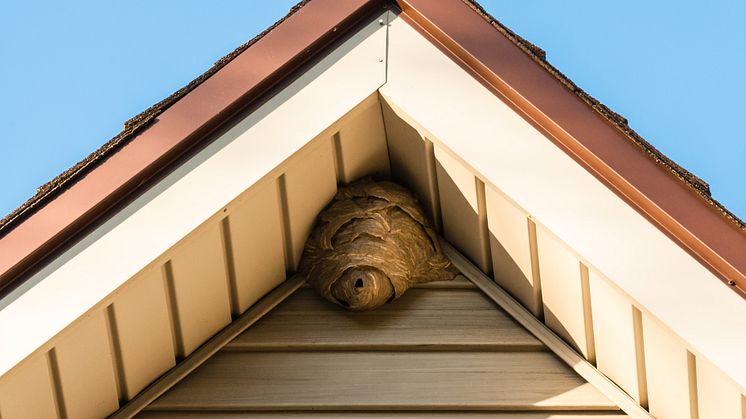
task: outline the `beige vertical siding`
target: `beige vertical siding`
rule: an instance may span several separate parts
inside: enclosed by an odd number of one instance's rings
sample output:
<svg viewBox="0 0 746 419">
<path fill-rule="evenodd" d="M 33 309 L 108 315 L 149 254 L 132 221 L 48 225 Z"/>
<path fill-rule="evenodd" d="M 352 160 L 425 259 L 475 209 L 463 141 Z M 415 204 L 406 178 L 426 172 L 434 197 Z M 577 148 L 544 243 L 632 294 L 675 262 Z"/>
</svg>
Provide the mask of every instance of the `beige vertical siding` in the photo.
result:
<svg viewBox="0 0 746 419">
<path fill-rule="evenodd" d="M 452 154 L 436 145 L 435 150 L 437 181 L 442 216 L 443 234 L 445 238 L 472 260 L 484 272 L 488 272 L 491 263 L 480 239 L 482 232 L 482 227 L 480 223 L 476 178 L 473 172 L 456 159 Z"/>
<path fill-rule="evenodd" d="M 746 411 L 743 411 L 743 395 L 733 383 L 723 373 L 718 370 L 709 362 L 701 358 L 697 358 L 696 363 L 696 369 L 698 396 L 699 419 L 709 419 L 730 418 L 741 419 L 746 416 Z"/>
<path fill-rule="evenodd" d="M 409 187 L 417 196 L 426 211 L 430 216 L 436 227 L 440 227 L 440 203 L 438 197 L 437 182 L 435 170 L 434 151 L 432 143 L 422 138 L 418 131 L 401 119 L 394 111 L 387 102 L 383 101 L 381 103 L 389 152 L 392 178 L 396 181 Z"/>
<path fill-rule="evenodd" d="M 58 373 L 61 404 L 66 418 L 99 418 L 107 415 L 118 407 L 117 377 L 115 375 L 115 365 L 112 355 L 105 317 L 103 311 L 90 316 L 79 323 L 62 338 L 52 352 L 52 362 Z"/>
<path fill-rule="evenodd" d="M 285 265 L 282 211 L 278 185 L 272 180 L 259 185 L 242 201 L 238 202 L 224 221 L 224 226 L 229 232 L 231 270 L 233 291 L 232 295 L 234 315 L 242 313 L 262 296 L 281 283 L 285 278 Z"/>
<path fill-rule="evenodd" d="M 572 345 L 587 358 L 592 349 L 586 334 L 586 319 L 584 309 L 584 304 L 580 262 L 575 254 L 544 228 L 537 228 L 537 234 L 538 254 L 545 322 L 548 326 Z"/>
<path fill-rule="evenodd" d="M 631 302 L 615 288 L 609 284 L 608 280 L 592 268 L 589 273 L 593 318 L 594 337 L 597 367 L 613 380 L 639 403 L 644 404 L 647 398 L 645 388 L 640 389 L 640 379 L 637 368 L 638 356 L 635 345 L 634 311 Z"/>
<path fill-rule="evenodd" d="M 489 227 L 491 255 L 495 281 L 510 293 L 536 316 L 540 316 L 542 312 L 541 292 L 538 272 L 534 272 L 532 258 L 530 234 L 530 222 L 527 214 L 512 203 L 501 193 L 492 187 L 486 187 L 486 200 L 487 216 Z"/>
<path fill-rule="evenodd" d="M 122 292 L 111 306 L 114 340 L 118 350 L 123 398 L 130 399 L 164 371 L 175 365 L 175 355 L 174 340 L 170 323 L 165 285 L 161 269 L 149 269 L 132 280 L 132 286 Z"/>
<path fill-rule="evenodd" d="M 223 252 L 223 242 L 219 226 L 214 224 L 194 235 L 191 239 L 175 250 L 170 261 L 166 266 L 166 274 L 173 287 L 174 322 L 177 333 L 177 352 L 179 356 L 186 356 L 221 328 L 231 322 L 228 281 Z"/>
<path fill-rule="evenodd" d="M 657 321 L 643 314 L 643 327 L 645 358 L 650 412 L 659 419 L 694 419 L 692 405 L 690 389 L 690 378 L 688 362 L 688 351 L 681 341 Z"/>
<path fill-rule="evenodd" d="M 41 353 L 26 359 L 8 374 L 0 378 L 0 414 L 3 419 L 38 418 L 57 418 L 58 413 L 54 386 L 47 354 Z"/>
<path fill-rule="evenodd" d="M 388 152 L 381 110 L 377 95 L 371 97 L 357 108 L 360 113 L 342 125 L 339 131 L 334 137 L 338 167 L 338 180 L 342 183 L 346 184 L 365 176 L 388 177 L 390 172 Z"/>
<path fill-rule="evenodd" d="M 335 162 L 332 145 L 332 139 L 328 138 L 315 143 L 302 159 L 297 159 L 288 166 L 284 174 L 282 191 L 285 195 L 289 236 L 292 243 L 288 269 L 294 272 L 300 260 L 305 242 L 312 229 L 318 213 L 330 202 L 337 190 L 337 177 L 335 171 Z"/>
</svg>

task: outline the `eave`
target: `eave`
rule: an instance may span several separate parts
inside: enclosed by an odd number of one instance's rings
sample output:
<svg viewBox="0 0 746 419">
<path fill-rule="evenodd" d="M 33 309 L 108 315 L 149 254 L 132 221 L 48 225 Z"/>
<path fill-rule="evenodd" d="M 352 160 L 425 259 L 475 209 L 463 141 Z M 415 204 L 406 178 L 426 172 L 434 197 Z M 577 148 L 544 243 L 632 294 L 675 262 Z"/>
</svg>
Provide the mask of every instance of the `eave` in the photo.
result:
<svg viewBox="0 0 746 419">
<path fill-rule="evenodd" d="M 0 250 L 15 249 L 2 280 L 40 279 L 67 261 L 61 255 L 82 250 L 94 239 L 106 234 L 115 247 L 113 229 L 125 218 L 169 191 L 186 205 L 182 214 L 167 204 L 130 226 L 154 226 L 168 207 L 177 216 L 166 220 L 185 224 L 154 237 L 162 242 L 129 266 L 118 265 L 118 271 L 92 255 L 88 260 L 109 276 L 86 286 L 59 288 L 60 292 L 101 294 L 67 304 L 73 313 L 35 347 L 14 354 L 14 361 L 41 356 L 59 363 L 57 347 L 69 327 L 95 323 L 98 333 L 115 323 L 114 304 L 138 284 L 164 284 L 170 301 L 179 300 L 173 278 L 182 278 L 201 251 L 208 256 L 210 273 L 220 273 L 211 287 L 192 277 L 188 282 L 227 304 L 210 308 L 211 324 L 190 337 L 176 331 L 172 352 L 181 360 L 296 268 L 305 230 L 337 186 L 365 174 L 394 172 L 394 176 L 419 192 L 448 240 L 456 245 L 488 275 L 500 260 L 520 259 L 522 272 L 495 275 L 495 280 L 589 360 L 614 379 L 643 405 L 650 394 L 652 409 L 680 405 L 658 382 L 655 389 L 642 391 L 640 359 L 651 353 L 650 371 L 684 366 L 676 391 L 687 385 L 686 409 L 696 406 L 698 374 L 714 370 L 718 387 L 733 393 L 743 393 L 743 367 L 724 345 L 726 333 L 738 347 L 743 337 L 735 318 L 707 313 L 698 316 L 682 313 L 664 289 L 673 280 L 662 275 L 647 287 L 615 261 L 591 248 L 605 241 L 582 231 L 587 221 L 550 207 L 562 197 L 542 202 L 541 188 L 510 180 L 520 169 L 506 175 L 490 165 L 488 133 L 520 134 L 555 165 L 579 181 L 574 200 L 600 198 L 626 217 L 607 224 L 630 222 L 663 245 L 675 259 L 661 259 L 661 266 L 682 260 L 687 277 L 675 294 L 692 306 L 701 304 L 723 313 L 743 302 L 714 278 L 729 280 L 723 272 L 738 272 L 744 235 L 735 219 L 727 219 L 696 181 L 630 139 L 623 127 L 593 107 L 548 69 L 534 50 L 500 31 L 462 2 L 401 2 L 396 42 L 390 46 L 381 38 L 334 79 L 350 88 L 315 115 L 320 89 L 253 135 L 266 140 L 236 149 L 252 159 L 248 169 L 237 156 L 224 155 L 212 168 L 195 169 L 279 107 L 288 97 L 306 88 L 286 89 L 299 79 L 309 80 L 328 69 L 342 54 L 325 61 L 334 50 L 363 29 L 389 34 L 385 20 L 374 22 L 388 2 L 348 2 L 334 9 L 332 0 L 313 0 L 213 73 L 127 127 L 135 130 L 62 183 L 54 198 L 41 198 L 25 217 L 9 223 Z M 230 220 L 252 219 L 244 213 L 261 207 L 245 203 L 274 202 L 278 207 L 268 212 L 283 230 L 283 236 L 265 247 L 284 255 L 262 265 L 275 273 L 254 284 L 245 301 L 220 288 L 230 274 Z M 461 84 L 461 90 L 435 83 L 407 90 L 428 77 L 409 59 L 412 52 L 420 52 Z M 593 317 L 624 326 L 624 362 L 606 365 L 596 350 L 615 358 L 614 338 L 594 330 Z M 475 109 L 459 125 L 445 124 L 454 108 L 439 106 L 449 100 L 486 109 L 501 123 L 510 123 L 514 131 L 493 124 Z M 348 136 L 369 147 L 346 156 L 344 142 Z M 38 283 L 30 280 L 3 301 L 8 303 Z M 650 269 L 639 273 L 651 276 L 656 260 L 648 253 L 640 256 Z M 592 311 L 608 303 L 631 315 Z M 506 220 L 523 235 L 515 239 L 500 228 Z M 475 44 L 455 36 L 472 30 L 481 35 Z M 563 300 L 573 303 L 561 306 L 550 320 L 546 309 Z M 174 192 L 169 189 L 189 174 L 193 181 Z M 293 120 L 304 129 L 293 133 L 281 121 Z M 423 42 L 400 20 L 405 20 L 430 42 Z M 645 331 L 648 348 L 633 346 Z M 454 216 L 454 208 L 468 208 L 467 217 Z M 312 203 L 299 211 L 289 200 Z M 603 219 L 596 217 L 592 228 L 603 228 Z M 365 74 L 353 84 L 347 75 Z M 283 56 L 275 61 L 265 59 L 269 53 Z M 590 293 L 603 303 L 590 305 Z M 549 91 L 562 107 L 554 109 Z M 634 210 L 615 203 L 619 197 Z M 254 59 L 265 65 L 255 72 Z M 193 189 L 206 197 L 189 197 Z M 673 242 L 659 240 L 661 231 Z M 681 248 L 696 259 L 682 257 Z M 120 399 L 132 394 L 120 389 Z M 568 230 L 570 220 L 579 234 Z M 306 26 L 321 28 L 308 34 Z"/>
<path fill-rule="evenodd" d="M 458 62 L 556 144 L 730 286 L 743 297 L 746 281 L 746 224 L 710 195 L 708 185 L 659 152 L 626 124 L 626 120 L 584 92 L 548 62 L 543 52 L 501 25 L 477 4 L 467 1 L 468 8 L 454 1 L 436 2 L 400 0 L 393 6 L 405 11 L 402 16 L 419 27 L 422 33 Z M 216 63 L 214 67 L 177 92 L 125 123 L 125 129 L 99 150 L 40 189 L 38 194 L 4 219 L 0 225 L 0 254 L 0 296 L 18 286 L 37 265 L 63 248 L 137 190 L 141 185 L 160 175 L 238 112 L 260 102 L 277 86 L 371 13 L 389 6 L 382 0 L 358 0 L 330 7 L 332 0 L 299 2 L 285 18 Z"/>
</svg>

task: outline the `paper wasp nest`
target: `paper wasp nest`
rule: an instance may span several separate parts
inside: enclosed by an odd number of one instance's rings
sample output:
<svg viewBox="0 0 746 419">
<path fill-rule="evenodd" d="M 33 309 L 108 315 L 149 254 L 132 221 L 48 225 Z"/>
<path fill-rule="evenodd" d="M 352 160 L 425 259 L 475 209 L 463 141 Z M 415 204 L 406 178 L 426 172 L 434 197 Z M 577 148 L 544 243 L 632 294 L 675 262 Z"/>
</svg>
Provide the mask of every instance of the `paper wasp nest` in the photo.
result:
<svg viewBox="0 0 746 419">
<path fill-rule="evenodd" d="M 306 243 L 299 271 L 323 297 L 350 310 L 359 311 L 371 310 L 399 297 L 413 284 L 454 278 L 458 273 L 441 251 L 438 239 L 414 197 L 403 187 L 391 182 L 377 182 L 365 179 L 341 188 L 327 208 L 320 213 L 313 231 Z"/>
</svg>

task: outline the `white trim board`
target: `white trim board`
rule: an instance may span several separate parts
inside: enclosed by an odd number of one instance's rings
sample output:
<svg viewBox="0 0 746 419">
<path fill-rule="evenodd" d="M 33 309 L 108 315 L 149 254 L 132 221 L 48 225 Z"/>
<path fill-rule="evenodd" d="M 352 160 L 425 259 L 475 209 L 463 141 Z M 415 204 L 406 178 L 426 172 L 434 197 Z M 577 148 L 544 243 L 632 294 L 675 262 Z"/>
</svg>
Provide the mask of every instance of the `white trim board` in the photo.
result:
<svg viewBox="0 0 746 419">
<path fill-rule="evenodd" d="M 15 299 L 0 312 L 0 376 L 93 308 L 169 248 L 239 195 L 378 89 L 385 82 L 386 60 L 386 26 L 379 23 L 379 18 L 388 19 L 385 12 L 359 31 L 288 86 L 88 236 L 30 279 L 31 287 L 11 297 Z"/>
<path fill-rule="evenodd" d="M 538 221 L 591 263 L 642 308 L 663 322 L 692 348 L 730 376 L 741 389 L 746 389 L 746 365 L 738 348 L 746 348 L 746 303 L 693 258 L 573 160 L 404 21 L 398 18 L 390 23 L 387 83 L 380 89 L 382 96 L 407 122 L 416 127 L 431 140 L 460 158 L 487 184 L 501 190 Z"/>
</svg>

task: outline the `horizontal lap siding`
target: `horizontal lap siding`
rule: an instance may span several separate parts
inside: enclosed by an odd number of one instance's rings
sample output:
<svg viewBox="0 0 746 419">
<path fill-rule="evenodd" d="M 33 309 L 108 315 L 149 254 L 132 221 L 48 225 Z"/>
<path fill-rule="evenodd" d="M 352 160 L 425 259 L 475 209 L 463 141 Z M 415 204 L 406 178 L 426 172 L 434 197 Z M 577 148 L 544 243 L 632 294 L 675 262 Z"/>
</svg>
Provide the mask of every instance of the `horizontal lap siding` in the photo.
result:
<svg viewBox="0 0 746 419">
<path fill-rule="evenodd" d="M 448 281 L 410 290 L 401 298 L 376 311 L 359 313 L 347 312 L 322 299 L 309 287 L 302 288 L 148 407 L 142 417 L 157 415 L 157 411 L 177 409 L 181 413 L 192 410 L 287 411 L 331 410 L 351 413 L 374 410 L 398 411 L 402 410 L 546 410 L 559 414 L 564 410 L 617 411 L 617 407 L 560 361 L 532 336 L 476 289 L 463 286 L 453 287 Z"/>
<path fill-rule="evenodd" d="M 151 405 L 152 409 L 306 410 L 317 409 L 344 410 L 386 410 L 415 409 L 432 410 L 455 409 L 476 410 L 616 410 L 615 406 L 549 352 L 494 353 L 476 352 L 384 352 L 353 351 L 349 352 L 221 352 Z"/>
<path fill-rule="evenodd" d="M 410 290 L 394 303 L 386 305 L 372 312 L 346 312 L 318 297 L 315 291 L 309 288 L 304 288 L 277 308 L 273 313 L 226 346 L 226 350 L 325 350 L 356 349 L 364 350 L 423 349 L 442 350 L 446 349 L 515 350 L 544 350 L 544 346 L 476 290 L 424 289 L 416 288 Z"/>
</svg>

